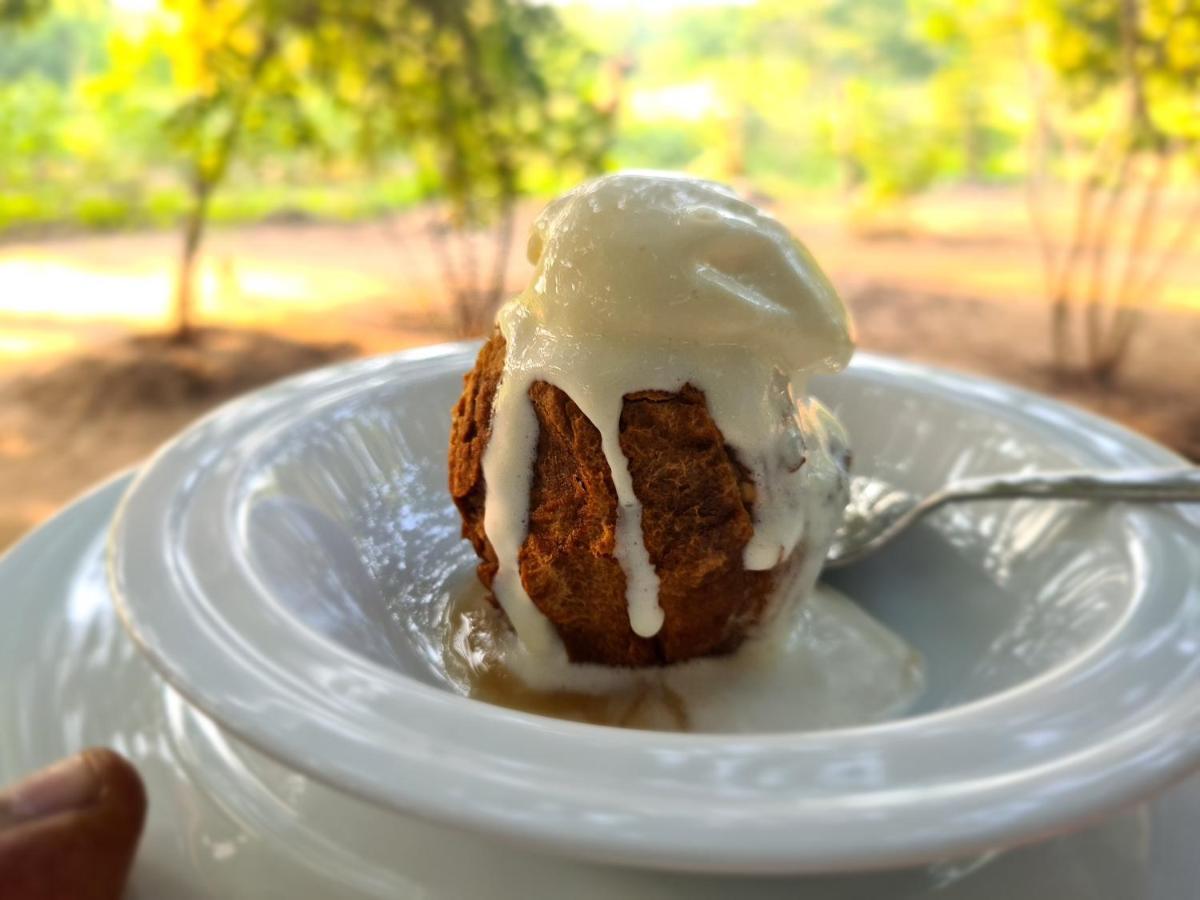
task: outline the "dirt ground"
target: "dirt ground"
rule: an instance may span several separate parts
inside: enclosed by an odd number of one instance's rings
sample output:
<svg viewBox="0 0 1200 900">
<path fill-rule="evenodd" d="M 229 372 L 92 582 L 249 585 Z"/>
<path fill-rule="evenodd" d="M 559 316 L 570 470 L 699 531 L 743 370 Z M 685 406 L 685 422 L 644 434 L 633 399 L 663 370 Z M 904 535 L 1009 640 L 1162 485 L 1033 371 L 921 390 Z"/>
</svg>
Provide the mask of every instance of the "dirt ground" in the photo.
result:
<svg viewBox="0 0 1200 900">
<path fill-rule="evenodd" d="M 355 355 L 359 348 L 345 343 L 305 344 L 258 332 L 204 330 L 193 346 L 176 346 L 156 337 L 137 336 L 114 341 L 89 353 L 0 379 L 0 548 L 8 544 L 93 483 L 134 464 L 193 419 L 225 399 L 286 375 Z"/>
<path fill-rule="evenodd" d="M 348 225 L 261 226 L 219 233 L 208 254 L 202 320 L 208 325 L 194 346 L 174 346 L 151 333 L 163 324 L 174 235 L 127 235 L 57 241 L 50 245 L 0 247 L 0 549 L 97 480 L 139 461 L 190 420 L 229 397 L 288 374 L 355 355 L 450 339 L 454 331 L 439 299 L 438 275 L 418 222 L 411 216 L 395 222 Z M 915 211 L 913 229 L 888 236 L 858 236 L 840 225 L 832 209 L 815 204 L 781 212 L 821 259 L 853 311 L 862 348 L 989 375 L 1043 391 L 1116 418 L 1195 459 L 1200 459 L 1200 258 L 1185 259 L 1167 303 L 1150 317 L 1117 384 L 1105 389 L 1081 379 L 1057 380 L 1048 368 L 1045 308 L 1037 300 L 1039 278 L 1035 249 L 1023 235 L 1020 211 L 1011 198 L 988 195 Z M 514 247 L 509 289 L 515 290 L 529 271 Z"/>
<path fill-rule="evenodd" d="M 1029 305 L 1002 306 L 989 301 L 963 297 L 900 291 L 883 283 L 864 287 L 848 299 L 860 332 L 860 346 L 867 349 L 993 377 L 1055 396 L 1119 421 L 1194 460 L 1200 461 L 1200 314 L 1170 310 L 1151 313 L 1116 384 L 1102 386 L 1082 377 L 1060 377 L 1048 363 L 1045 309 Z"/>
</svg>

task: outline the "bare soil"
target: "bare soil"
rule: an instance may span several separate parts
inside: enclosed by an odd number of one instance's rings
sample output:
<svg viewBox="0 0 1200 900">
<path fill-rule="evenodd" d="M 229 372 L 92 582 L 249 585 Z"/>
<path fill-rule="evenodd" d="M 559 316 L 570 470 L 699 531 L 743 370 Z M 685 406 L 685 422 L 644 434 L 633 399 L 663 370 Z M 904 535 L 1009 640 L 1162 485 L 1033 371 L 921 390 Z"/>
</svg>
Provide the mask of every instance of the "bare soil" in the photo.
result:
<svg viewBox="0 0 1200 900">
<path fill-rule="evenodd" d="M 1178 310 L 1152 311 L 1133 345 L 1125 367 L 1113 384 L 1100 384 L 1080 374 L 1059 374 L 1050 366 L 1045 310 L 1038 305 L 1020 304 L 1006 305 L 965 297 L 901 291 L 883 284 L 867 285 L 849 297 L 862 348 L 996 378 L 1048 394 L 1119 421 L 1193 460 L 1200 461 L 1200 314 Z"/>
<path fill-rule="evenodd" d="M 358 348 L 351 343 L 311 344 L 259 332 L 204 329 L 188 345 L 175 344 L 159 336 L 133 336 L 110 343 L 82 355 L 24 371 L 0 382 L 0 547 L 4 546 L 93 483 L 134 464 L 196 417 L 231 397 L 291 374 L 357 355 Z"/>
</svg>

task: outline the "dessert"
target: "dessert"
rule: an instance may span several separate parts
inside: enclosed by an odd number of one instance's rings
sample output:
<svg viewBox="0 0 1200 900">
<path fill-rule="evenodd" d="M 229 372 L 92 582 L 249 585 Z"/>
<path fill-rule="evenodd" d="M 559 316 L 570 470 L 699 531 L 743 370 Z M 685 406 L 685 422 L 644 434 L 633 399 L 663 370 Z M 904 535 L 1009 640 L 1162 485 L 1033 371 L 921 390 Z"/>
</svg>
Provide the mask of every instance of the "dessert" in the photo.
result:
<svg viewBox="0 0 1200 900">
<path fill-rule="evenodd" d="M 805 394 L 809 376 L 844 368 L 853 350 L 847 315 L 837 295 L 808 252 L 777 222 L 718 184 L 674 175 L 632 172 L 590 180 L 551 203 L 535 223 L 527 254 L 537 268 L 529 287 L 502 308 L 454 411 L 450 448 L 450 488 L 480 562 L 478 575 L 530 656 L 623 667 L 653 666 L 730 653 L 811 589 L 845 504 L 848 454 L 844 433 L 830 414 Z"/>
<path fill-rule="evenodd" d="M 733 654 L 699 658 L 669 666 L 622 668 L 572 663 L 550 666 L 523 653 L 500 611 L 486 600 L 482 586 L 473 577 L 474 586 L 456 583 L 446 615 L 439 657 L 440 670 L 453 689 L 474 699 L 526 712 L 593 724 L 655 730 L 718 733 L 763 733 L 850 727 L 894 718 L 911 709 L 925 688 L 924 663 L 919 653 L 849 598 L 821 584 L 801 602 L 786 606 L 771 627 L 749 637 Z"/>
</svg>

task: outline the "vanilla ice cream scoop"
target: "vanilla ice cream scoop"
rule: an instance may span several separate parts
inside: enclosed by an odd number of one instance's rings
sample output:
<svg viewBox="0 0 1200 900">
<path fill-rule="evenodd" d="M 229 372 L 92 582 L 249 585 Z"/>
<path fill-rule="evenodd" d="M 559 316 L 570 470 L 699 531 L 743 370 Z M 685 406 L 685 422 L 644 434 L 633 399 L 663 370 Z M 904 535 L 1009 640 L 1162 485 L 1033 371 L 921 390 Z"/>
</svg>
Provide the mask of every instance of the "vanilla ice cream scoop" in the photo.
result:
<svg viewBox="0 0 1200 900">
<path fill-rule="evenodd" d="M 552 202 L 535 221 L 527 256 L 538 267 L 528 290 L 515 300 L 547 331 L 608 340 L 631 339 L 669 348 L 685 344 L 744 347 L 766 357 L 785 372 L 831 372 L 845 368 L 853 349 L 845 307 L 809 252 L 781 224 L 717 183 L 675 175 L 647 172 L 624 172 L 589 181 Z"/>
<path fill-rule="evenodd" d="M 808 376 L 845 367 L 854 348 L 846 310 L 810 254 L 775 220 L 713 182 L 660 173 L 628 171 L 591 180 L 552 202 L 536 220 L 528 252 L 537 269 L 528 289 L 501 308 L 496 320 L 507 344 L 504 367 L 493 405 L 491 435 L 482 462 L 487 491 L 483 527 L 499 561 L 492 589 L 523 643 L 533 652 L 554 652 L 557 634 L 526 593 L 519 573 L 519 553 L 528 528 L 531 475 L 540 427 L 527 393 L 534 382 L 546 382 L 566 393 L 598 431 L 618 501 L 614 555 L 623 568 L 631 629 L 642 638 L 655 635 L 663 625 L 658 579 L 642 540 L 641 509 L 618 437 L 625 395 L 650 390 L 676 392 L 688 384 L 704 392 L 708 409 L 723 438 L 754 478 L 753 537 L 744 549 L 745 570 L 770 570 L 785 563 L 804 544 L 804 578 L 811 587 L 845 505 L 845 437 L 831 415 L 805 395 Z"/>
</svg>

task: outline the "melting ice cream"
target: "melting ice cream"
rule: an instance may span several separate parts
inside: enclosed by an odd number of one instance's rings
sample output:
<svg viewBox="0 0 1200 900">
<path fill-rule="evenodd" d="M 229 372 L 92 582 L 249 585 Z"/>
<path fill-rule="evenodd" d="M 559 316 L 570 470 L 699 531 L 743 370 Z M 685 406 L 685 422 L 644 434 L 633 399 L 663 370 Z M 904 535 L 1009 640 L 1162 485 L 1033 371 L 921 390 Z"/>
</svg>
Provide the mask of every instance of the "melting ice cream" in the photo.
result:
<svg viewBox="0 0 1200 900">
<path fill-rule="evenodd" d="M 641 508 L 618 437 L 623 398 L 636 390 L 678 391 L 687 383 L 703 391 L 713 420 L 754 481 L 753 537 L 743 551 L 746 570 L 768 570 L 788 561 L 803 544 L 804 564 L 791 593 L 811 588 L 844 507 L 843 434 L 831 415 L 806 395 L 808 377 L 845 367 L 854 349 L 845 308 L 810 254 L 781 224 L 716 183 L 673 175 L 628 172 L 591 180 L 552 202 L 536 221 L 527 252 L 537 270 L 528 288 L 501 309 L 496 320 L 508 349 L 494 402 L 491 435 L 482 462 L 487 488 L 484 528 L 498 560 L 492 591 L 528 651 L 551 655 L 558 646 L 556 631 L 527 595 L 519 572 L 519 552 L 528 529 L 530 485 L 540 426 L 527 392 L 534 382 L 546 382 L 564 391 L 599 432 L 618 501 L 614 555 L 624 570 L 630 627 L 640 637 L 654 636 L 663 625 L 657 577 L 642 539 Z"/>
</svg>

